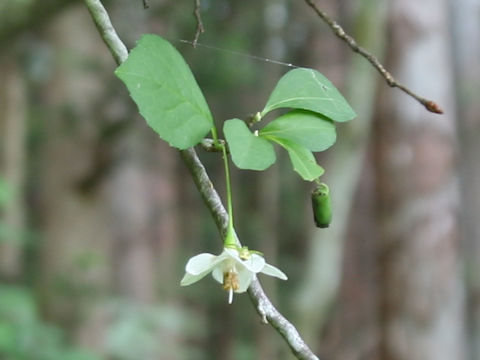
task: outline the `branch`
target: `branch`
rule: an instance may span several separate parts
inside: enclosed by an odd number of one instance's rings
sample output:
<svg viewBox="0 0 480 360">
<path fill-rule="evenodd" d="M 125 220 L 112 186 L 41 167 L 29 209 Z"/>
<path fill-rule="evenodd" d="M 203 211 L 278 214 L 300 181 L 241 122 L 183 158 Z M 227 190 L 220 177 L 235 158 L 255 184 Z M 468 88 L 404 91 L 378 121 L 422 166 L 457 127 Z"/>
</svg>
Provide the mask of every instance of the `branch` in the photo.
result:
<svg viewBox="0 0 480 360">
<path fill-rule="evenodd" d="M 201 15 L 201 0 L 195 0 L 195 7 L 194 14 L 197 21 L 197 26 L 195 36 L 192 44 L 194 48 L 195 47 L 196 47 L 200 34 L 204 33 L 205 31 L 202 20 Z"/>
<path fill-rule="evenodd" d="M 264 323 L 270 323 L 280 334 L 284 339 L 296 357 L 301 360 L 320 360 L 310 349 L 303 340 L 294 326 L 284 317 L 277 310 L 266 295 L 257 279 L 254 279 L 251 284 L 248 290 L 249 295 L 257 311 L 260 315 Z M 203 165 L 199 159 L 194 149 L 191 148 L 180 152 L 183 160 L 190 171 L 195 183 L 215 221 L 218 229 L 223 236 L 226 232 L 228 221 L 228 215 L 224 207 L 218 194 L 214 188 Z M 125 46 L 116 33 L 111 23 L 107 12 L 99 0 L 84 0 L 103 39 L 118 64 L 122 63 L 127 58 L 128 54 Z"/>
<path fill-rule="evenodd" d="M 354 38 L 345 32 L 342 27 L 325 13 L 317 7 L 313 0 L 304 0 L 331 29 L 335 35 L 345 42 L 352 50 L 367 59 L 372 65 L 384 78 L 389 86 L 393 88 L 396 87 L 412 97 L 419 102 L 429 111 L 438 114 L 443 114 L 443 111 L 437 103 L 431 100 L 426 99 L 418 95 L 395 79 L 385 68 L 376 57 L 365 49 L 358 45 Z"/>
<path fill-rule="evenodd" d="M 304 360 L 320 360 L 311 350 L 302 338 L 293 324 L 288 321 L 274 306 L 264 292 L 258 280 L 254 279 L 248 289 L 248 293 L 258 313 L 262 318 L 263 323 L 268 323 L 277 330 L 284 339 L 297 359 Z"/>
<path fill-rule="evenodd" d="M 96 0 L 85 0 L 86 5 L 103 40 L 108 47 L 117 64 L 119 65 L 127 59 L 128 55 L 128 51 L 126 47 L 119 38 L 110 20 L 108 13 L 100 1 Z"/>
<path fill-rule="evenodd" d="M 197 187 L 214 220 L 219 231 L 222 239 L 226 236 L 228 223 L 228 215 L 223 205 L 220 197 L 214 187 L 208 175 L 204 166 L 198 157 L 196 151 L 192 148 L 180 151 L 181 156 L 190 172 Z"/>
</svg>

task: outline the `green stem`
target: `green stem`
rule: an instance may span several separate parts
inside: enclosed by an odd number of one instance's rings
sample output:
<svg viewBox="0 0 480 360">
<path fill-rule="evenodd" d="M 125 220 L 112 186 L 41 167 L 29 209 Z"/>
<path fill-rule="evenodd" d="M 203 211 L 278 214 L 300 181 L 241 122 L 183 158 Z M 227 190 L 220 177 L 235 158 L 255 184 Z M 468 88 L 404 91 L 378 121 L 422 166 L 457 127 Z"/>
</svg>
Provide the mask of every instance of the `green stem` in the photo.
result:
<svg viewBox="0 0 480 360">
<path fill-rule="evenodd" d="M 220 144 L 218 140 L 218 135 L 217 130 L 215 125 L 213 125 L 211 131 L 215 146 L 221 146 L 224 163 L 226 181 L 227 199 L 228 223 L 227 230 L 224 241 L 224 246 L 229 247 L 237 247 L 237 243 L 234 233 L 235 235 L 233 224 L 233 208 L 232 203 L 231 184 L 229 168 L 227 153 L 225 144 Z"/>
<path fill-rule="evenodd" d="M 227 199 L 227 208 L 229 219 L 226 237 L 225 236 L 224 245 L 227 246 L 236 246 L 236 243 L 234 235 L 233 216 L 232 196 L 231 189 L 231 183 L 230 176 L 228 159 L 225 145 L 223 145 L 222 148 L 225 172 L 226 181 Z"/>
<path fill-rule="evenodd" d="M 217 144 L 218 142 L 218 136 L 216 126 L 214 125 L 211 130 L 212 135 L 214 142 L 214 144 Z"/>
</svg>

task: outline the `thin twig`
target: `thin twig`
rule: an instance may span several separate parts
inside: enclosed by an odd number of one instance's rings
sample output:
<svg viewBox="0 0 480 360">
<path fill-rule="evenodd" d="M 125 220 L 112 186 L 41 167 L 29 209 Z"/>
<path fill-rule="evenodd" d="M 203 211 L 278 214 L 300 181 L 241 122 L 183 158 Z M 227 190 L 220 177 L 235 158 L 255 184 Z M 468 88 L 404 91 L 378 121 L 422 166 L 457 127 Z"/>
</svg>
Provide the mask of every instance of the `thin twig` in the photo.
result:
<svg viewBox="0 0 480 360">
<path fill-rule="evenodd" d="M 195 7 L 194 14 L 197 22 L 197 26 L 195 36 L 193 41 L 192 44 L 194 48 L 196 47 L 200 34 L 204 33 L 205 31 L 202 20 L 201 15 L 201 0 L 194 0 L 195 2 Z"/>
<path fill-rule="evenodd" d="M 144 9 L 148 9 L 149 7 L 149 5 L 148 0 L 143 0 L 143 5 Z"/>
<path fill-rule="evenodd" d="M 193 148 L 180 151 L 182 159 L 185 163 L 191 174 L 197 188 L 198 189 L 212 216 L 220 233 L 220 237 L 223 239 L 227 234 L 228 220 L 228 215 L 223 205 L 220 197 L 214 187 L 208 175 L 204 166 Z"/>
<path fill-rule="evenodd" d="M 117 64 L 124 62 L 128 56 L 128 51 L 125 45 L 120 40 L 111 22 L 108 14 L 101 2 L 97 0 L 85 0 L 86 5 L 103 40 L 108 47 Z"/>
<path fill-rule="evenodd" d="M 263 290 L 257 279 L 253 279 L 248 291 L 252 302 L 260 315 L 263 322 L 267 322 L 280 333 L 296 357 L 301 360 L 320 360 L 310 349 L 303 340 L 294 326 L 284 317 L 278 311 L 273 305 Z M 228 222 L 228 215 L 215 188 L 214 188 L 204 167 L 193 148 L 180 151 L 183 160 L 187 166 L 191 174 L 196 185 L 216 223 L 218 229 L 223 238 L 226 233 Z M 104 41 L 110 50 L 117 63 L 120 64 L 127 59 L 126 47 L 115 32 L 108 16 L 100 0 L 84 0 L 101 35 Z"/>
<path fill-rule="evenodd" d="M 343 28 L 335 21 L 331 18 L 314 3 L 313 0 L 304 0 L 331 29 L 337 37 L 344 41 L 352 50 L 367 59 L 372 65 L 384 78 L 389 86 L 398 88 L 418 101 L 429 111 L 438 114 L 443 114 L 443 111 L 437 103 L 431 100 L 426 99 L 418 95 L 395 79 L 384 67 L 375 56 L 362 47 L 358 45 L 354 38 L 345 32 Z"/>
</svg>

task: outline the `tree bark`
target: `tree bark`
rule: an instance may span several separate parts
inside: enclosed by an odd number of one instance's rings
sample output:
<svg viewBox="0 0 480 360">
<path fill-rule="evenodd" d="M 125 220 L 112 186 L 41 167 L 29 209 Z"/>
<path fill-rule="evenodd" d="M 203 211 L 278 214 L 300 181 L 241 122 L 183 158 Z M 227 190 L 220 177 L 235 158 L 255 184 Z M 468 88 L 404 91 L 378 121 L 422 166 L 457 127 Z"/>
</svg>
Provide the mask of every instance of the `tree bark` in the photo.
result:
<svg viewBox="0 0 480 360">
<path fill-rule="evenodd" d="M 81 184 L 95 171 L 96 160 L 101 155 L 96 152 L 100 128 L 96 122 L 97 116 L 95 102 L 105 96 L 103 83 L 96 72 L 85 72 L 85 64 L 90 61 L 100 67 L 111 65 L 111 59 L 102 56 L 96 51 L 98 44 L 92 30 L 87 25 L 89 21 L 88 15 L 82 8 L 72 8 L 50 24 L 44 32 L 44 45 L 48 51 L 85 60 L 74 63 L 57 61 L 51 64 L 53 76 L 41 87 L 36 89 L 41 94 L 43 107 L 36 120 L 44 131 L 35 152 L 32 156 L 38 165 L 36 173 L 35 197 L 38 201 L 34 203 L 38 230 L 42 240 L 39 245 L 39 275 L 36 279 L 44 311 L 49 318 L 69 326 L 75 323 L 81 307 L 95 296 L 105 293 L 109 288 L 109 276 L 110 230 L 107 219 L 107 210 L 99 183 L 84 190 Z"/>
<path fill-rule="evenodd" d="M 467 294 L 469 319 L 470 345 L 470 359 L 480 359 L 480 279 L 478 275 L 480 271 L 480 227 L 478 223 L 478 214 L 480 214 L 480 163 L 477 158 L 480 153 L 480 143 L 478 137 L 480 133 L 480 103 L 477 98 L 480 91 L 480 43 L 474 40 L 480 36 L 480 2 L 473 0 L 450 1 L 452 17 L 452 28 L 454 48 L 454 56 L 456 76 L 456 97 L 458 105 L 457 112 L 459 118 L 458 127 L 460 142 L 460 161 L 461 227 L 463 254 L 465 262 Z"/>
<path fill-rule="evenodd" d="M 456 146 L 455 109 L 450 58 L 451 45 L 448 40 L 448 10 L 447 1 L 428 0 L 421 2 L 413 0 L 392 0 L 390 10 L 389 67 L 404 83 L 437 100 L 447 110 L 444 116 L 433 115 L 407 97 L 395 91 L 383 92 L 377 115 L 375 142 L 375 154 L 377 162 L 380 241 L 378 245 L 378 253 L 382 302 L 380 317 L 382 331 L 380 343 L 382 360 L 465 359 L 464 306 L 463 287 L 460 274 L 460 260 L 457 216 L 458 198 L 455 150 Z"/>
<path fill-rule="evenodd" d="M 7 280 L 17 280 L 22 270 L 22 242 L 25 222 L 24 189 L 25 181 L 26 149 L 27 92 L 24 83 L 23 73 L 17 62 L 14 50 L 7 53 L 8 57 L 2 57 L 0 71 L 1 78 L 0 103 L 0 176 L 12 190 L 13 196 L 4 207 L 0 221 L 9 233 L 6 238 L 0 239 L 0 278 Z"/>
</svg>

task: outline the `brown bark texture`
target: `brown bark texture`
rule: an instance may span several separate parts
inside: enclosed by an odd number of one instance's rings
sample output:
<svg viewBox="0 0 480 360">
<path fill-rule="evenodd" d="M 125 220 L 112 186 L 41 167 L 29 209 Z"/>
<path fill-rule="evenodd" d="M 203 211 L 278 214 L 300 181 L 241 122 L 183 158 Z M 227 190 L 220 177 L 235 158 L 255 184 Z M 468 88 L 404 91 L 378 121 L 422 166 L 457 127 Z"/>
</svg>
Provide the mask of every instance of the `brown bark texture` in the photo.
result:
<svg viewBox="0 0 480 360">
<path fill-rule="evenodd" d="M 461 157 L 460 169 L 461 221 L 461 235 L 466 277 L 467 297 L 468 327 L 470 334 L 470 359 L 480 359 L 480 227 L 478 221 L 480 210 L 480 162 L 477 157 L 480 152 L 480 103 L 477 98 L 480 91 L 480 18 L 478 14 L 480 10 L 480 2 L 469 0 L 450 1 L 450 7 L 452 15 L 452 30 L 454 46 L 453 56 L 455 63 L 455 88 L 457 104 L 458 128 Z"/>
<path fill-rule="evenodd" d="M 5 280 L 12 281 L 18 280 L 22 273 L 22 261 L 23 237 L 25 222 L 25 204 L 24 200 L 25 192 L 26 162 L 26 147 L 27 97 L 25 83 L 22 72 L 17 63 L 17 53 L 13 48 L 7 56 L 0 57 L 0 77 L 1 81 L 0 96 L 0 177 L 8 185 L 10 196 L 6 204 L 2 204 L 4 208 L 0 209 L 0 222 L 6 229 L 5 237 L 0 239 L 0 278 Z"/>
<path fill-rule="evenodd" d="M 446 1 L 430 1 L 394 0 L 391 4 L 388 54 L 390 69 L 412 87 L 437 99 L 447 109 L 442 117 L 430 114 L 406 97 L 392 91 L 384 94 L 376 118 L 375 151 L 378 179 L 377 191 L 380 238 L 378 245 L 381 302 L 380 311 L 381 332 L 380 346 L 382 360 L 465 359 L 464 300 L 460 269 L 459 227 L 457 218 L 458 204 L 457 143 L 455 123 L 456 119 L 450 58 L 451 45 L 448 35 L 448 5 Z"/>
</svg>

